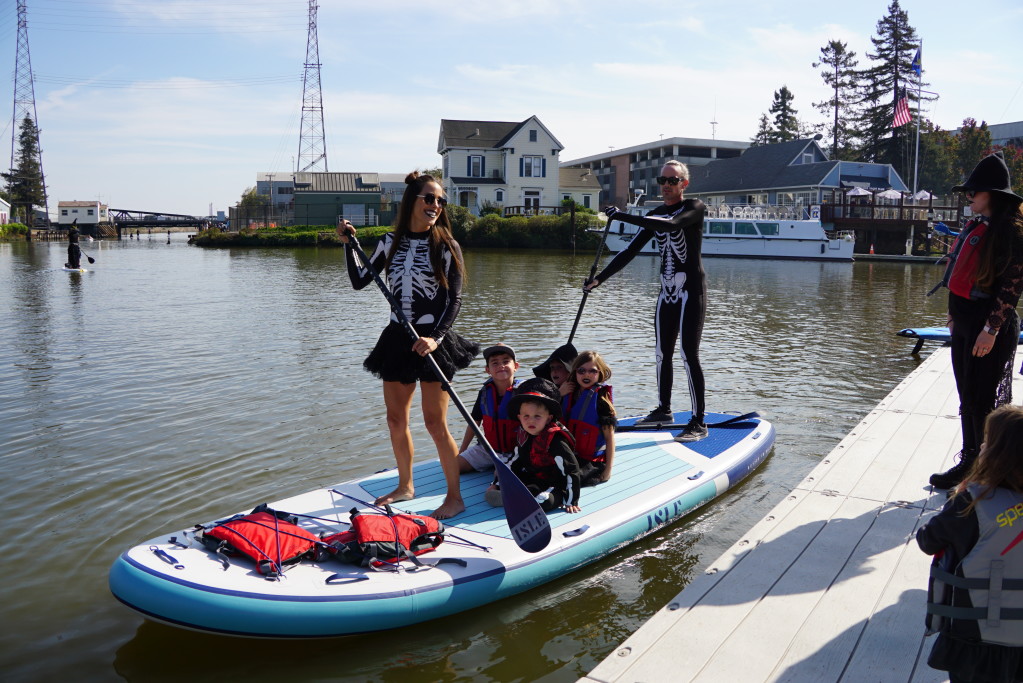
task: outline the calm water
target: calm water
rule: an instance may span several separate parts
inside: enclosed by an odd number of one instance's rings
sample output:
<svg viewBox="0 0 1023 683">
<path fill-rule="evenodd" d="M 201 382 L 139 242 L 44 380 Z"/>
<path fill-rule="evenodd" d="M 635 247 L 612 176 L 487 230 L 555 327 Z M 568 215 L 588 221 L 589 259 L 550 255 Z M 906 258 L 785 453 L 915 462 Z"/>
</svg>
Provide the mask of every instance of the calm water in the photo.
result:
<svg viewBox="0 0 1023 683">
<path fill-rule="evenodd" d="M 122 550 L 159 533 L 392 466 L 379 387 L 360 367 L 387 317 L 386 303 L 376 290 L 352 291 L 335 250 L 200 250 L 178 236 L 83 245 L 98 262 L 85 274 L 63 273 L 64 243 L 0 244 L 0 489 L 7 513 L 0 664 L 5 680 L 350 681 L 572 681 L 587 672 L 776 504 L 916 364 L 898 328 L 943 324 L 944 300 L 923 296 L 941 272 L 924 264 L 831 264 L 709 259 L 710 305 L 703 346 L 710 411 L 760 411 L 778 429 L 774 454 L 743 486 L 673 526 L 541 589 L 457 616 L 390 633 L 306 642 L 265 642 L 192 633 L 144 621 L 110 596 L 106 571 Z M 518 348 L 525 375 L 568 337 L 593 254 L 467 253 L 469 279 L 458 330 L 484 343 L 503 341 Z M 644 413 L 654 406 L 652 322 L 656 267 L 654 258 L 640 258 L 590 297 L 575 345 L 600 350 L 613 368 L 616 404 L 623 414 Z M 485 376 L 480 361 L 456 379 L 456 390 L 468 402 Z M 435 457 L 421 424 L 414 431 L 420 458 Z M 453 408 L 449 416 L 455 435 L 465 429 Z M 677 409 L 689 408 L 676 388 Z"/>
</svg>

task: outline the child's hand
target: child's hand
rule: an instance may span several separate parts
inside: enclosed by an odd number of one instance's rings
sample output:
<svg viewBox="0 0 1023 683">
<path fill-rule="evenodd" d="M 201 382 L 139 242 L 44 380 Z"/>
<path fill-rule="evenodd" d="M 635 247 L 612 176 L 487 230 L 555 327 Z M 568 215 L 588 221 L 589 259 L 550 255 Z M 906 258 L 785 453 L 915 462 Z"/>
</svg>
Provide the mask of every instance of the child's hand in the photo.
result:
<svg viewBox="0 0 1023 683">
<path fill-rule="evenodd" d="M 611 473 L 610 469 L 605 469 L 605 471 L 601 473 L 600 481 L 603 483 L 609 481 L 611 477 Z"/>
<path fill-rule="evenodd" d="M 573 380 L 566 380 L 559 388 L 559 393 L 561 396 L 565 396 L 575 391 L 576 385 Z"/>
<path fill-rule="evenodd" d="M 581 508 L 579 506 L 573 505 L 567 505 L 563 508 L 568 512 L 571 513 L 577 513 L 581 512 Z"/>
</svg>

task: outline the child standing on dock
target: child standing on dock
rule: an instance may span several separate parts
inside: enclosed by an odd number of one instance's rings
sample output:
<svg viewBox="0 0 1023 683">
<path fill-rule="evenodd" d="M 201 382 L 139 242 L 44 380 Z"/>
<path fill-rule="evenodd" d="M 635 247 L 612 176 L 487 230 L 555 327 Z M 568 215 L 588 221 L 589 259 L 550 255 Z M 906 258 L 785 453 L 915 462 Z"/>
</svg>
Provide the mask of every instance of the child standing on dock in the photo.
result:
<svg viewBox="0 0 1023 683">
<path fill-rule="evenodd" d="M 515 444 L 515 433 L 519 425 L 514 413 L 508 411 L 508 406 L 518 382 L 515 378 L 515 373 L 519 368 L 514 349 L 502 343 L 484 349 L 485 371 L 489 376 L 480 390 L 470 415 L 481 427 L 487 441 L 497 455 L 507 460 Z M 479 443 L 472 444 L 474 433 L 470 425 L 466 430 L 457 459 L 459 472 L 483 471 L 493 469 L 494 465 L 485 447 Z"/>
<path fill-rule="evenodd" d="M 612 401 L 612 387 L 605 382 L 611 378 L 611 370 L 596 351 L 584 351 L 577 356 L 572 365 L 569 378 L 563 386 L 568 388 L 568 392 L 563 392 L 562 407 L 569 429 L 575 438 L 577 455 L 580 463 L 582 486 L 591 486 L 608 481 L 611 477 L 615 448 L 615 429 L 617 421 Z"/>
<path fill-rule="evenodd" d="M 935 556 L 931 571 L 932 583 L 928 590 L 927 627 L 938 634 L 927 663 L 933 668 L 949 672 L 950 682 L 1006 682 L 1023 680 L 1023 544 L 1023 408 L 1006 404 L 990 413 L 986 421 L 984 443 L 971 469 L 944 508 L 917 532 L 917 543 L 924 552 Z"/>
<path fill-rule="evenodd" d="M 509 411 L 516 415 L 521 427 L 509 466 L 535 497 L 543 510 L 547 512 L 563 507 L 568 513 L 579 512 L 580 485 L 579 468 L 570 431 L 560 423 L 561 403 L 557 388 L 551 381 L 540 378 L 532 378 L 519 385 L 509 405 Z"/>
</svg>

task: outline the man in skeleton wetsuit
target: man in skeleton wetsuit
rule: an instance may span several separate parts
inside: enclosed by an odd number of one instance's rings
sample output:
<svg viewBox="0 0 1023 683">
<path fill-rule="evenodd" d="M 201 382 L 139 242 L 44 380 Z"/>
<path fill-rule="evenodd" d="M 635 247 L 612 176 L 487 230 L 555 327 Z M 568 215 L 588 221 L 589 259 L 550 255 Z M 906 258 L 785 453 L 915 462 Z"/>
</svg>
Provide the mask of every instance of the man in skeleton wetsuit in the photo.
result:
<svg viewBox="0 0 1023 683">
<path fill-rule="evenodd" d="M 671 408 L 673 377 L 672 355 L 677 341 L 681 336 L 681 358 L 686 371 L 692 408 L 692 419 L 676 440 L 682 442 L 697 441 L 707 436 L 707 429 L 705 424 L 704 377 L 699 358 L 699 349 L 706 309 L 706 282 L 701 257 L 701 246 L 706 206 L 698 199 L 683 199 L 683 191 L 689 183 L 689 173 L 685 164 L 670 160 L 663 167 L 657 181 L 661 187 L 664 203 L 643 216 L 635 216 L 620 212 L 615 206 L 603 209 L 609 220 L 613 218 L 642 228 L 626 248 L 616 255 L 594 279 L 584 285 L 590 291 L 627 265 L 651 239 L 656 239 L 662 259 L 660 292 L 655 313 L 656 361 L 659 405 L 641 423 L 671 423 L 673 419 Z"/>
</svg>

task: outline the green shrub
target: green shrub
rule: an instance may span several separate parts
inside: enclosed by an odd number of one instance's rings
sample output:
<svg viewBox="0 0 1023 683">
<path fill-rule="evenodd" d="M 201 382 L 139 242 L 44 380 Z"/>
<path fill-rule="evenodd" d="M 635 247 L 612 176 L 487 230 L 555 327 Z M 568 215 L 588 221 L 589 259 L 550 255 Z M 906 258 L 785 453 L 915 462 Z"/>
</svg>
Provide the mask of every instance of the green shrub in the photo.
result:
<svg viewBox="0 0 1023 683">
<path fill-rule="evenodd" d="M 21 223 L 7 223 L 9 224 L 0 225 L 0 239 L 18 239 L 23 238 L 29 234 L 29 228 L 25 225 Z"/>
</svg>

